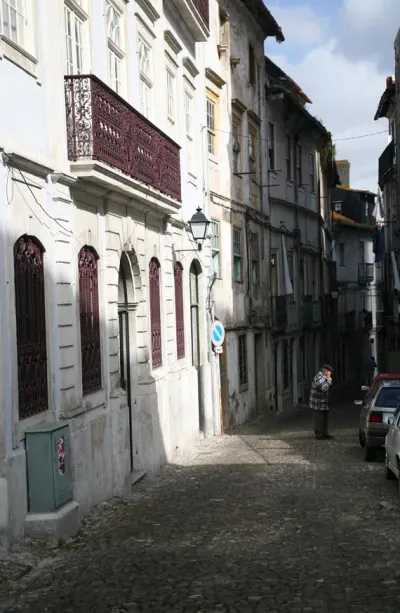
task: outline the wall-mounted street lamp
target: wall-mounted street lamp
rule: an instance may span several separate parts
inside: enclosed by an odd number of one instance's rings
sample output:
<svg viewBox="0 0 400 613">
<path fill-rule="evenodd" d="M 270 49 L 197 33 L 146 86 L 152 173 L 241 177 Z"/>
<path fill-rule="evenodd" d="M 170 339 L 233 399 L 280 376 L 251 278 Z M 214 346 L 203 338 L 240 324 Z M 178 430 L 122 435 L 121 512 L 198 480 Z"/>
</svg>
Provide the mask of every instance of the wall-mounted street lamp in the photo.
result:
<svg viewBox="0 0 400 613">
<path fill-rule="evenodd" d="M 333 300 L 337 300 L 339 296 L 340 293 L 339 290 L 336 289 L 331 291 L 331 295 Z"/>
<path fill-rule="evenodd" d="M 208 228 L 211 222 L 207 218 L 202 211 L 201 207 L 198 207 L 195 214 L 192 217 L 187 223 L 188 223 L 193 239 L 197 243 L 198 251 L 202 251 L 202 246 L 207 236 Z M 174 250 L 175 253 L 186 252 L 190 252 L 197 251 L 194 249 Z"/>
<path fill-rule="evenodd" d="M 201 251 L 202 249 L 202 245 L 207 236 L 207 232 L 210 222 L 206 217 L 202 211 L 202 210 L 199 206 L 196 211 L 196 212 L 188 223 L 189 224 L 192 235 L 198 246 L 198 250 Z"/>
</svg>

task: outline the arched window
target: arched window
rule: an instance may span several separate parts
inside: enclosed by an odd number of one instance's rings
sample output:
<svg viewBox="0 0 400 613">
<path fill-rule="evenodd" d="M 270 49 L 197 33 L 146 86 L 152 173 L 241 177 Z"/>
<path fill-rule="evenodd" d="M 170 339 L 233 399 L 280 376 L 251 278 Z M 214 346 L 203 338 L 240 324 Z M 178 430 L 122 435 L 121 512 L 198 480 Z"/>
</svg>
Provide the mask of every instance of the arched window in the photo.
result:
<svg viewBox="0 0 400 613">
<path fill-rule="evenodd" d="M 35 237 L 24 235 L 18 239 L 14 246 L 14 271 L 17 350 L 19 409 L 20 419 L 24 419 L 48 409 L 47 364 L 46 339 L 45 308 L 44 274 L 43 261 L 44 248 Z"/>
<path fill-rule="evenodd" d="M 177 355 L 178 359 L 185 357 L 184 311 L 183 298 L 183 269 L 181 264 L 178 261 L 174 266 L 175 301 L 176 323 L 177 351 Z"/>
<path fill-rule="evenodd" d="M 79 273 L 80 309 L 81 344 L 82 364 L 82 386 L 84 395 L 91 393 L 101 388 L 101 360 L 100 337 L 99 305 L 98 292 L 98 255 L 90 246 L 85 246 L 80 250 L 78 263 Z"/>
<path fill-rule="evenodd" d="M 160 264 L 156 258 L 152 258 L 149 267 L 149 288 L 150 302 L 151 324 L 151 334 L 152 362 L 153 368 L 158 367 L 162 365 L 162 350 L 161 327 L 160 294 Z"/>
</svg>

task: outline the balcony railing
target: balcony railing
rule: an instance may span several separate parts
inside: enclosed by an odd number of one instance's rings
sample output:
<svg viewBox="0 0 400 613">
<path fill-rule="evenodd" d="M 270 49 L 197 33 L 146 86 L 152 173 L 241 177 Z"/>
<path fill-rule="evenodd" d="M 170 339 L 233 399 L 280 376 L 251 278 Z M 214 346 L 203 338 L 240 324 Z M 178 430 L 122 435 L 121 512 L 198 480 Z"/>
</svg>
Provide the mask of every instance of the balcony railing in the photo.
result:
<svg viewBox="0 0 400 613">
<path fill-rule="evenodd" d="M 312 325 L 313 321 L 313 299 L 311 295 L 304 295 L 301 299 L 301 306 L 302 322 L 303 326 L 307 326 Z"/>
<path fill-rule="evenodd" d="M 96 160 L 118 169 L 132 178 L 152 186 L 161 192 L 177 200 L 181 201 L 180 147 L 94 75 L 65 76 L 66 116 L 67 128 L 68 160 L 73 161 Z"/>
<path fill-rule="evenodd" d="M 276 330 L 286 328 L 287 322 L 287 301 L 286 296 L 277 296 L 271 298 L 272 304 L 271 312 L 272 316 L 272 328 Z"/>
<path fill-rule="evenodd" d="M 374 264 L 359 263 L 358 268 L 358 281 L 360 284 L 371 283 L 374 279 Z"/>
<path fill-rule="evenodd" d="M 382 189 L 385 182 L 390 176 L 396 165 L 396 149 L 395 145 L 393 141 L 391 141 L 381 155 L 379 159 L 379 185 Z"/>
</svg>

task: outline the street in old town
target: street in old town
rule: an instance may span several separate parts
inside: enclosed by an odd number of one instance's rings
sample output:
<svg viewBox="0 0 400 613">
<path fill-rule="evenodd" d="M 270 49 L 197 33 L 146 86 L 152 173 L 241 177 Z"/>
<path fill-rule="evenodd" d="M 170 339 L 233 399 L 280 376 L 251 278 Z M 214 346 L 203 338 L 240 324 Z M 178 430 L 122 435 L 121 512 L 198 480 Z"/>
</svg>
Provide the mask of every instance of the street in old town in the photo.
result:
<svg viewBox="0 0 400 613">
<path fill-rule="evenodd" d="M 111 501 L 99 506 L 86 522 L 77 539 L 60 547 L 24 575 L 23 566 L 29 558 L 20 553 L 20 576 L 13 575 L 10 561 L 8 579 L 0 583 L 0 609 L 6 613 L 29 612 L 160 612 L 213 613 L 278 612 L 397 613 L 400 609 L 400 569 L 398 564 L 400 508 L 397 482 L 385 481 L 383 461 L 365 463 L 357 439 L 358 409 L 349 401 L 334 405 L 332 413 L 333 441 L 318 441 L 313 438 L 309 411 L 303 408 L 290 416 L 251 424 L 219 438 L 203 440 L 190 461 L 166 467 L 154 481 L 146 479 L 134 487 L 129 498 Z"/>
</svg>

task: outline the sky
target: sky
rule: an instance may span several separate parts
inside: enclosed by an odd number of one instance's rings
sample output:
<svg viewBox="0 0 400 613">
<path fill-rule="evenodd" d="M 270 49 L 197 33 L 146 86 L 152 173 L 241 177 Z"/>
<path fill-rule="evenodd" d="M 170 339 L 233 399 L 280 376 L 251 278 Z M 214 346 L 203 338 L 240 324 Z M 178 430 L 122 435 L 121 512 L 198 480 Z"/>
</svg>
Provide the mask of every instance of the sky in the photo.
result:
<svg viewBox="0 0 400 613">
<path fill-rule="evenodd" d="M 387 120 L 373 120 L 381 96 L 386 86 L 386 77 L 394 74 L 394 40 L 400 27 L 400 0 L 273 0 L 263 0 L 282 29 L 286 40 L 281 45 L 269 38 L 266 42 L 266 54 L 297 82 L 313 102 L 308 108 L 313 115 L 320 119 L 331 133 L 337 149 L 337 159 L 348 159 L 351 164 L 350 186 L 377 192 L 378 160 L 388 141 Z M 348 140 L 339 140 L 382 131 L 386 133 L 363 138 Z"/>
</svg>

